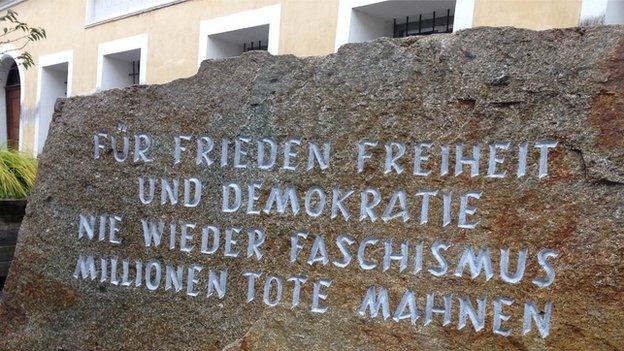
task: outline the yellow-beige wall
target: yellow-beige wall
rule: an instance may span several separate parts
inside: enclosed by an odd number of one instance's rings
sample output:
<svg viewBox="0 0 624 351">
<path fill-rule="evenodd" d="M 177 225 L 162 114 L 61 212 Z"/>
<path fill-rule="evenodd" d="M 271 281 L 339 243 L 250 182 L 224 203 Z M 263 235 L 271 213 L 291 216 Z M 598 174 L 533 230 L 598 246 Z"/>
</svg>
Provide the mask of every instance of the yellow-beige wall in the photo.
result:
<svg viewBox="0 0 624 351">
<path fill-rule="evenodd" d="M 20 15 L 20 19 L 31 25 L 45 28 L 48 36 L 45 40 L 29 45 L 28 50 L 36 61 L 39 56 L 73 49 L 73 66 L 72 95 L 90 94 L 95 91 L 98 54 L 98 44 L 148 32 L 147 83 L 161 83 L 194 74 L 197 70 L 199 23 L 203 20 L 281 3 L 281 18 L 278 54 L 293 54 L 303 56 L 327 54 L 333 51 L 338 0 L 324 0 L 320 1 L 296 0 L 285 1 L 275 0 L 190 0 L 125 18 L 85 28 L 86 0 L 28 0 L 11 7 Z M 33 149 L 35 133 L 37 67 L 28 69 L 22 78 L 25 95 L 22 108 L 22 150 L 29 151 Z"/>
<path fill-rule="evenodd" d="M 173 79 L 192 75 L 197 69 L 199 22 L 203 20 L 280 3 L 280 0 L 193 0 L 94 26 L 85 28 L 86 0 L 28 0 L 13 7 L 27 23 L 45 28 L 49 37 L 27 48 L 34 57 L 66 50 L 74 50 L 73 95 L 93 93 L 95 87 L 98 44 L 143 33 L 148 33 L 148 62 L 147 79 L 149 83 L 162 83 Z M 319 6 L 312 1 L 301 0 L 282 2 L 282 14 L 279 54 L 289 53 L 302 56 L 327 54 L 333 50 L 336 21 L 335 15 L 338 0 L 324 0 L 320 2 L 325 6 Z M 36 69 L 30 69 L 26 80 L 36 79 Z M 315 15 L 309 16 L 312 11 Z"/>
<path fill-rule="evenodd" d="M 578 25 L 581 6 L 581 0 L 475 0 L 475 6 L 473 22 L 473 26 L 510 26 L 540 30 L 553 28 L 572 27 Z"/>
<path fill-rule="evenodd" d="M 333 52 L 335 43 L 339 0 L 190 0 L 120 19 L 92 26 L 85 26 L 87 0 L 26 0 L 11 7 L 19 14 L 21 19 L 31 25 L 45 28 L 48 34 L 47 38 L 28 47 L 36 63 L 39 56 L 73 49 L 73 66 L 72 95 L 90 94 L 95 91 L 98 47 L 102 43 L 148 32 L 147 83 L 160 83 L 194 74 L 197 69 L 199 21 L 276 4 L 281 4 L 279 54 L 292 54 L 303 56 L 327 54 Z M 578 24 L 581 0 L 474 0 L 473 26 L 512 26 L 539 29 L 574 26 Z M 27 70 L 22 80 L 25 93 L 22 109 L 22 149 L 26 151 L 33 149 L 35 134 L 37 67 Z"/>
</svg>

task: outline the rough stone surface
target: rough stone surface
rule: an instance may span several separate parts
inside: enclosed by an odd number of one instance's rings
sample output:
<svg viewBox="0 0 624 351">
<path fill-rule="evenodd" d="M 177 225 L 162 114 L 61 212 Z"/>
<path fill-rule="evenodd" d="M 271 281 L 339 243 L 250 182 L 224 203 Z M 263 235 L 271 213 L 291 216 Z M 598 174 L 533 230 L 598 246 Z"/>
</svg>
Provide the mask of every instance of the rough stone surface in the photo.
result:
<svg viewBox="0 0 624 351">
<path fill-rule="evenodd" d="M 385 39 L 342 47 L 337 54 L 321 57 L 272 56 L 257 52 L 230 59 L 204 62 L 196 76 L 161 85 L 130 87 L 59 101 L 40 163 L 38 181 L 30 199 L 0 310 L 0 350 L 178 350 L 389 349 L 624 350 L 624 114 L 624 27 L 597 27 L 537 32 L 506 28 L 476 28 L 454 34 L 396 40 Z M 281 142 L 290 137 L 332 142 L 332 161 L 330 169 L 292 172 L 196 166 L 191 141 L 180 165 L 172 165 L 173 137 L 182 134 L 232 138 L 243 135 L 256 139 L 267 135 Z M 304 190 L 315 184 L 327 190 L 337 186 L 357 191 L 348 205 L 353 217 L 331 219 L 327 210 L 317 219 L 306 215 L 221 213 L 221 186 L 232 180 L 244 186 L 255 179 L 269 185 L 260 192 L 265 200 L 271 184 L 289 184 Z M 295 264 L 288 261 L 291 233 L 299 229 L 324 235 L 332 261 L 341 257 L 333 241 L 344 232 L 360 243 L 366 236 L 425 244 L 424 269 L 420 273 L 400 272 L 396 261 L 388 271 L 360 269 L 356 258 L 345 268 L 306 263 L 313 234 Z M 243 243 L 240 258 L 201 254 L 196 247 L 191 253 L 144 246 L 140 217 L 229 226 L 260 227 L 268 232 L 262 261 L 247 258 Z M 72 277 L 79 254 L 186 265 L 202 264 L 197 298 L 162 288 L 155 290 Z M 291 308 L 291 284 L 286 282 L 283 300 L 274 308 L 262 303 L 262 286 L 256 286 L 256 300 L 245 304 L 247 282 L 242 271 L 259 271 L 284 277 L 303 273 L 312 282 L 323 277 L 333 280 L 323 304 L 329 308 L 326 313 L 310 313 L 311 282 L 303 285 L 301 307 Z M 476 215 L 482 222 L 474 229 L 459 229 L 455 222 L 445 228 L 441 226 L 439 198 L 432 199 L 430 223 L 418 223 L 420 205 L 413 193 L 425 188 L 483 192 Z M 518 143 L 554 139 L 559 145 L 549 153 L 547 178 L 535 177 L 537 150 L 531 146 L 526 177 L 517 178 L 512 160 L 500 167 L 508 172 L 506 179 L 486 179 L 488 144 L 499 141 Z M 137 178 L 143 175 L 161 177 L 199 176 L 205 186 L 199 207 L 140 205 L 137 194 Z M 395 188 L 405 189 L 414 210 L 409 221 L 359 221 L 359 194 L 366 186 L 380 188 L 384 205 Z M 94 161 L 93 134 L 103 131 L 119 135 L 150 134 L 152 163 L 115 162 L 108 151 Z M 371 284 L 388 289 L 392 314 L 406 289 L 414 291 L 421 316 L 415 323 L 356 314 L 364 295 Z M 479 176 L 439 175 L 439 144 L 483 145 Z M 79 213 L 114 213 L 123 215 L 122 245 L 78 238 Z M 495 276 L 487 282 L 483 274 L 472 280 L 467 270 L 460 278 L 452 274 L 464 247 L 489 248 Z M 476 333 L 471 324 L 458 331 L 458 299 L 465 294 L 476 307 L 476 297 L 487 297 L 486 328 Z M 526 275 L 519 284 L 504 283 L 498 275 L 500 248 L 510 248 L 513 268 L 518 250 L 528 248 Z M 533 300 L 540 310 L 548 300 L 553 304 L 549 336 L 541 337 L 534 322 L 528 335 L 522 335 L 524 302 Z M 430 291 L 439 295 L 453 293 L 452 322 L 444 327 L 440 314 L 424 326 L 425 295 Z M 395 140 L 409 145 L 403 173 L 383 175 L 384 143 Z M 412 175 L 412 142 L 433 141 L 428 178 Z M 503 324 L 512 330 L 509 337 L 493 334 L 493 298 L 507 296 L 515 301 L 504 310 L 513 316 Z M 541 289 L 530 281 L 544 275 L 534 255 L 543 248 L 553 249 L 559 256 L 549 259 L 557 275 L 551 285 Z M 228 268 L 228 289 L 225 298 L 206 297 L 207 270 Z M 437 240 L 452 245 L 444 254 L 449 263 L 449 272 L 438 278 L 427 272 L 427 266 L 437 266 L 429 248 Z M 356 173 L 356 145 L 363 139 L 380 141 L 363 173 Z M 385 248 L 379 244 L 368 247 L 367 256 L 380 264 Z M 116 132 L 119 124 L 128 128 L 126 133 Z M 451 174 L 455 155 L 451 149 Z M 199 247 L 199 233 L 192 242 Z"/>
</svg>

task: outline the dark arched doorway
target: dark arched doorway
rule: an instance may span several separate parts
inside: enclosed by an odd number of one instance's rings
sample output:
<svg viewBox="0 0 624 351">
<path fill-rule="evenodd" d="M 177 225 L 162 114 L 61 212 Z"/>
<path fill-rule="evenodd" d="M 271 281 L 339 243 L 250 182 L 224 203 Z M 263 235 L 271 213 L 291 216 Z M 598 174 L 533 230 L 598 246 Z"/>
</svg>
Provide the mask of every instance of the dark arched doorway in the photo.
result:
<svg viewBox="0 0 624 351">
<path fill-rule="evenodd" d="M 9 148 L 18 149 L 19 145 L 20 123 L 20 96 L 21 92 L 20 83 L 20 77 L 17 65 L 14 60 L 8 72 L 5 86 L 6 114 L 7 145 Z"/>
</svg>

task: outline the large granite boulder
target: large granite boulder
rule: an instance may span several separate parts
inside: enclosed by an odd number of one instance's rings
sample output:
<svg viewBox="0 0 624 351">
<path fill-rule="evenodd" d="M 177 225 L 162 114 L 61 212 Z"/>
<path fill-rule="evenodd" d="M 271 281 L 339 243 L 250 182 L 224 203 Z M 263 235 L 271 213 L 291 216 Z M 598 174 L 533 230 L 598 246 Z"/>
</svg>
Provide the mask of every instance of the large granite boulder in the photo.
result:
<svg viewBox="0 0 624 351">
<path fill-rule="evenodd" d="M 40 163 L 37 184 L 30 199 L 0 310 L 0 350 L 338 350 L 423 349 L 624 350 L 624 75 L 624 27 L 595 27 L 534 31 L 507 28 L 477 28 L 452 34 L 345 45 L 335 55 L 301 58 L 254 52 L 236 58 L 204 62 L 195 76 L 161 85 L 128 87 L 59 101 Z"/>
</svg>

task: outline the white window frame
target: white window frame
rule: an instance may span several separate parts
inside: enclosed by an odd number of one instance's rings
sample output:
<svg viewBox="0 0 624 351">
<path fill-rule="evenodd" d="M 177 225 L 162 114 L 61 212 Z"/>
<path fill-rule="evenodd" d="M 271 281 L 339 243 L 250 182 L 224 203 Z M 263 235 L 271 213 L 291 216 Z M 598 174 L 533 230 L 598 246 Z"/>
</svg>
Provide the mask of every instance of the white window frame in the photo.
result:
<svg viewBox="0 0 624 351">
<path fill-rule="evenodd" d="M 133 50 L 140 49 L 140 61 L 139 84 L 147 84 L 148 33 L 144 33 L 135 36 L 123 38 L 99 44 L 98 49 L 98 57 L 96 75 L 96 90 L 98 91 L 102 90 L 104 56 L 117 53 Z"/>
<path fill-rule="evenodd" d="M 200 66 L 201 62 L 207 59 L 208 45 L 208 36 L 231 31 L 264 25 L 269 25 L 268 45 L 267 51 L 273 55 L 277 55 L 279 47 L 280 24 L 281 4 L 268 6 L 257 9 L 240 12 L 229 15 L 201 21 L 199 26 L 198 67 Z"/>
<path fill-rule="evenodd" d="M 593 20 L 602 19 L 604 22 L 600 24 L 613 24 L 613 22 L 609 23 L 608 18 L 610 7 L 609 5 L 613 5 L 617 1 L 622 1 L 620 0 L 581 0 L 581 8 L 579 18 L 579 25 L 586 25 L 584 22 L 588 20 Z M 620 14 L 619 19 L 616 23 L 624 20 L 624 14 Z M 596 25 L 597 23 L 592 24 Z"/>
<path fill-rule="evenodd" d="M 43 70 L 47 67 L 59 64 L 67 63 L 68 67 L 67 80 L 67 97 L 71 97 L 72 91 L 73 63 L 73 50 L 67 50 L 61 52 L 40 56 L 38 60 L 37 85 L 36 98 L 37 113 L 35 121 L 35 137 L 33 147 L 33 152 L 34 156 L 38 156 L 40 129 L 40 121 L 43 116 L 40 106 L 42 90 L 42 82 Z"/>
<path fill-rule="evenodd" d="M 354 9 L 365 6 L 390 1 L 388 0 L 339 0 L 337 27 L 334 52 L 336 52 L 343 45 L 349 43 L 349 38 L 352 14 Z M 456 0 L 455 6 L 454 17 L 453 31 L 473 27 L 475 0 Z"/>
</svg>

